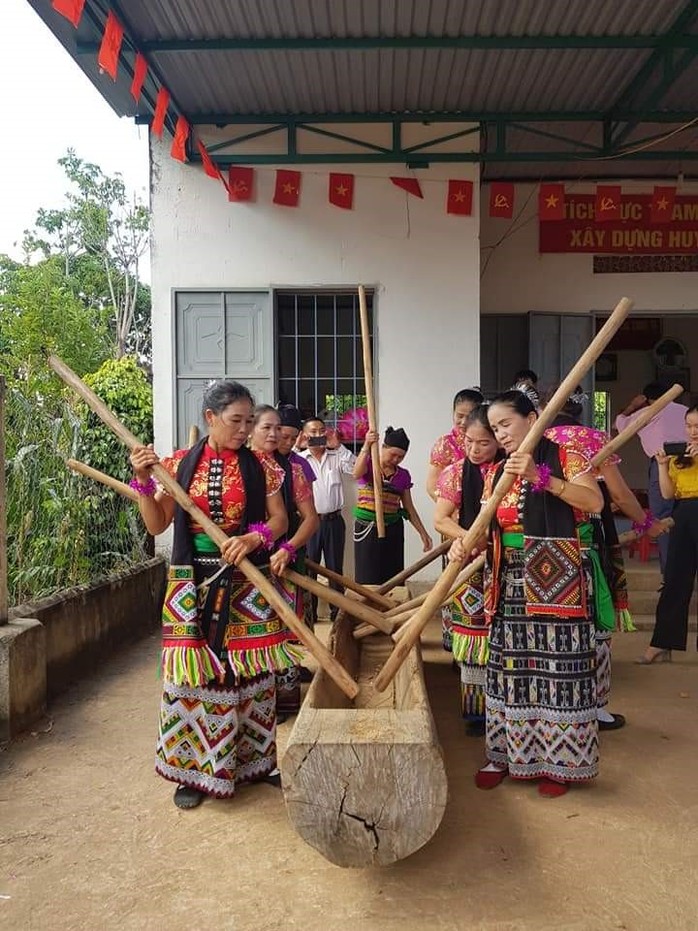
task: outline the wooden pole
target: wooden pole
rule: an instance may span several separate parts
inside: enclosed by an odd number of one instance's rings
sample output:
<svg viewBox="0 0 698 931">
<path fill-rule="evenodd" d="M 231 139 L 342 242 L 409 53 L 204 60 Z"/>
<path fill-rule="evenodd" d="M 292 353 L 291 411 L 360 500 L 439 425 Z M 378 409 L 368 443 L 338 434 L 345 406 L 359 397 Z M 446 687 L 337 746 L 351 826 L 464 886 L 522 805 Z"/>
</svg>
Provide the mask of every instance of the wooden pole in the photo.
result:
<svg viewBox="0 0 698 931">
<path fill-rule="evenodd" d="M 189 427 L 187 447 L 191 448 L 199 441 L 200 437 L 200 431 L 198 425 L 193 424 Z"/>
<path fill-rule="evenodd" d="M 339 584 L 361 596 L 367 601 L 371 601 L 375 604 L 384 609 L 390 609 L 395 607 L 395 603 L 390 599 L 369 588 L 358 583 L 353 580 L 322 565 L 306 559 L 305 564 L 307 569 L 326 578 Z M 324 598 L 324 594 L 320 597 Z"/>
<path fill-rule="evenodd" d="M 309 650 L 320 664 L 348 697 L 352 699 L 359 693 L 357 684 L 329 651 L 299 619 L 273 585 L 248 559 L 244 558 L 236 566 L 258 590 L 287 626 Z M 142 443 L 124 426 L 106 406 L 59 357 L 49 354 L 48 364 L 64 382 L 76 392 L 102 421 L 131 449 Z M 153 474 L 165 489 L 187 512 L 217 546 L 221 547 L 229 538 L 193 501 L 160 463 L 151 468 Z"/>
<path fill-rule="evenodd" d="M 5 473 L 5 442 L 4 437 L 6 408 L 5 404 L 6 394 L 6 381 L 4 376 L 0 376 L 0 626 L 8 623 L 9 610 L 8 572 L 7 553 L 7 507 Z"/>
<path fill-rule="evenodd" d="M 671 402 L 681 395 L 685 389 L 680 385 L 675 383 L 671 388 L 649 406 L 643 409 L 637 418 L 627 426 L 614 438 L 607 443 L 591 461 L 592 466 L 598 467 L 637 433 Z"/>
<path fill-rule="evenodd" d="M 622 298 L 602 328 L 559 386 L 548 404 L 531 428 L 519 447 L 519 452 L 532 453 L 548 428 L 571 394 L 625 320 L 633 304 L 628 298 Z M 450 563 L 421 607 L 407 625 L 404 637 L 400 640 L 374 681 L 375 690 L 382 693 L 388 686 L 420 636 L 422 631 L 453 585 L 461 567 L 456 563 Z M 463 539 L 465 551 L 470 552 L 478 541 L 486 533 L 501 500 L 514 484 L 515 476 L 504 472 L 490 498 L 482 508 Z"/>
<path fill-rule="evenodd" d="M 307 576 L 295 572 L 287 568 L 283 573 L 284 577 L 298 586 L 307 590 L 316 596 L 343 610 L 345 614 L 349 614 L 385 633 L 390 634 L 393 628 L 390 622 L 379 612 L 371 608 L 361 601 L 352 599 Z"/>
<path fill-rule="evenodd" d="M 422 557 L 416 562 L 391 578 L 376 589 L 379 594 L 386 594 L 394 588 L 400 585 L 409 578 L 428 565 L 440 556 L 446 553 L 449 549 L 452 541 L 447 539 L 438 545 Z"/>
<path fill-rule="evenodd" d="M 365 292 L 363 285 L 358 285 L 364 377 L 366 392 L 369 429 L 373 431 L 378 431 L 373 384 L 371 341 Z M 371 446 L 371 455 L 377 534 L 379 538 L 385 538 L 385 525 L 382 492 L 382 476 L 380 464 L 379 440 Z"/>
<path fill-rule="evenodd" d="M 139 496 L 137 492 L 127 484 L 80 461 L 72 459 L 67 459 L 66 464 L 70 469 L 104 485 L 113 489 L 123 496 L 136 503 L 138 502 Z"/>
</svg>

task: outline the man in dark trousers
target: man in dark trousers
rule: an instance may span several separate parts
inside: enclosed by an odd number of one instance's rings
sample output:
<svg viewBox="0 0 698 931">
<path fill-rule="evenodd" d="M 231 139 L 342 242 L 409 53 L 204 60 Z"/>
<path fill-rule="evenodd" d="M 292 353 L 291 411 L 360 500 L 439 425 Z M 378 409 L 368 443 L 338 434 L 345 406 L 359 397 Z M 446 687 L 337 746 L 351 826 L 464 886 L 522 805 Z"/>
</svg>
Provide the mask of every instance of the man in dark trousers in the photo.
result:
<svg viewBox="0 0 698 931">
<path fill-rule="evenodd" d="M 339 573 L 343 573 L 343 565 L 346 531 L 346 527 L 342 512 L 344 497 L 341 474 L 352 474 L 356 457 L 339 442 L 334 431 L 328 432 L 324 421 L 318 416 L 305 421 L 303 432 L 307 448 L 302 454 L 312 468 L 316 478 L 312 485 L 316 510 L 320 518 L 320 528 L 307 544 L 308 559 L 318 564 L 324 556 L 324 563 L 327 568 Z M 312 598 L 313 620 L 317 621 L 317 598 Z M 331 606 L 330 614 L 332 621 L 337 613 L 337 607 Z M 331 582 L 331 587 L 342 592 L 342 586 Z"/>
</svg>

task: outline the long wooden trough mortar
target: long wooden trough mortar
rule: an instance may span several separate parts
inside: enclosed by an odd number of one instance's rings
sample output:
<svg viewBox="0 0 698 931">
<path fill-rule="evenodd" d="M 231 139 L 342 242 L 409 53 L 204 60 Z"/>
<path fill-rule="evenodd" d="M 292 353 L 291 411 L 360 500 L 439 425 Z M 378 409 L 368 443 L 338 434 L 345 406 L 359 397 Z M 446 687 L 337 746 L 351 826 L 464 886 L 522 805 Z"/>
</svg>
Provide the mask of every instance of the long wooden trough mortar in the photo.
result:
<svg viewBox="0 0 698 931">
<path fill-rule="evenodd" d="M 385 866 L 410 855 L 429 841 L 441 823 L 447 800 L 447 781 L 443 758 L 426 691 L 419 645 L 415 646 L 386 693 L 376 693 L 371 682 L 395 644 L 382 632 L 358 641 L 352 636 L 353 622 L 347 617 L 341 617 L 334 628 L 330 650 L 358 682 L 360 694 L 351 702 L 322 669 L 316 674 L 295 723 L 281 765 L 282 783 L 289 821 L 302 838 L 335 865 L 346 867 Z"/>
</svg>

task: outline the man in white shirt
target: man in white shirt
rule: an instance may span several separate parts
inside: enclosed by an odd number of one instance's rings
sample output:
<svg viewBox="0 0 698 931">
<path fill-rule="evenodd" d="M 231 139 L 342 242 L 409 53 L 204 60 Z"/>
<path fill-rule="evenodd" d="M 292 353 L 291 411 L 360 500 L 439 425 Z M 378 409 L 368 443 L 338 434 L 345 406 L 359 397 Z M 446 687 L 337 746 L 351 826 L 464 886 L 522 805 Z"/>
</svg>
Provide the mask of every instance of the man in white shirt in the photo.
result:
<svg viewBox="0 0 698 931">
<path fill-rule="evenodd" d="M 320 519 L 320 527 L 307 544 L 307 557 L 318 564 L 323 556 L 325 567 L 342 574 L 346 532 L 346 527 L 342 512 L 344 498 L 341 474 L 352 474 L 356 458 L 347 448 L 340 444 L 333 430 L 329 435 L 323 419 L 315 417 L 305 421 L 303 433 L 307 448 L 301 454 L 309 463 L 317 479 L 312 484 L 315 506 Z M 312 597 L 313 620 L 317 621 L 317 597 Z M 339 591 L 344 591 L 339 584 L 330 582 L 331 587 Z M 336 616 L 337 608 L 332 605 L 330 612 L 332 620 Z"/>
<path fill-rule="evenodd" d="M 649 461 L 648 496 L 649 510 L 658 521 L 671 515 L 674 502 L 664 499 L 659 488 L 658 469 L 655 455 L 666 443 L 686 441 L 685 420 L 687 409 L 685 405 L 670 402 L 666 407 L 638 432 L 643 450 Z M 641 410 L 659 398 L 668 388 L 656 381 L 645 386 L 641 394 L 632 399 L 626 407 L 616 418 L 615 427 L 620 432 L 640 415 Z M 657 538 L 660 560 L 660 568 L 663 576 L 669 543 L 669 534 L 662 534 Z"/>
</svg>

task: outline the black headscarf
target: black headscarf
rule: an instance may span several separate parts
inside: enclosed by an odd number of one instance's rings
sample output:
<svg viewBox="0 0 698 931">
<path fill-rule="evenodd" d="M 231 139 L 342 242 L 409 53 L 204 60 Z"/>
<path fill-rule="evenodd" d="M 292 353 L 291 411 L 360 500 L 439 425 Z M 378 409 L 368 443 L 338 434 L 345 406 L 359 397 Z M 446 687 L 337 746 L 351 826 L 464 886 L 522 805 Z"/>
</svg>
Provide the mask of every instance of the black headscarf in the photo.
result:
<svg viewBox="0 0 698 931">
<path fill-rule="evenodd" d="M 297 408 L 291 405 L 280 405 L 278 411 L 280 418 L 281 426 L 286 427 L 292 427 L 296 429 L 300 432 L 303 424 L 303 420 L 299 411 Z"/>
<path fill-rule="evenodd" d="M 394 429 L 392 426 L 389 426 L 385 433 L 383 442 L 386 447 L 398 448 L 406 452 L 409 448 L 410 442 L 403 428 Z"/>
</svg>

